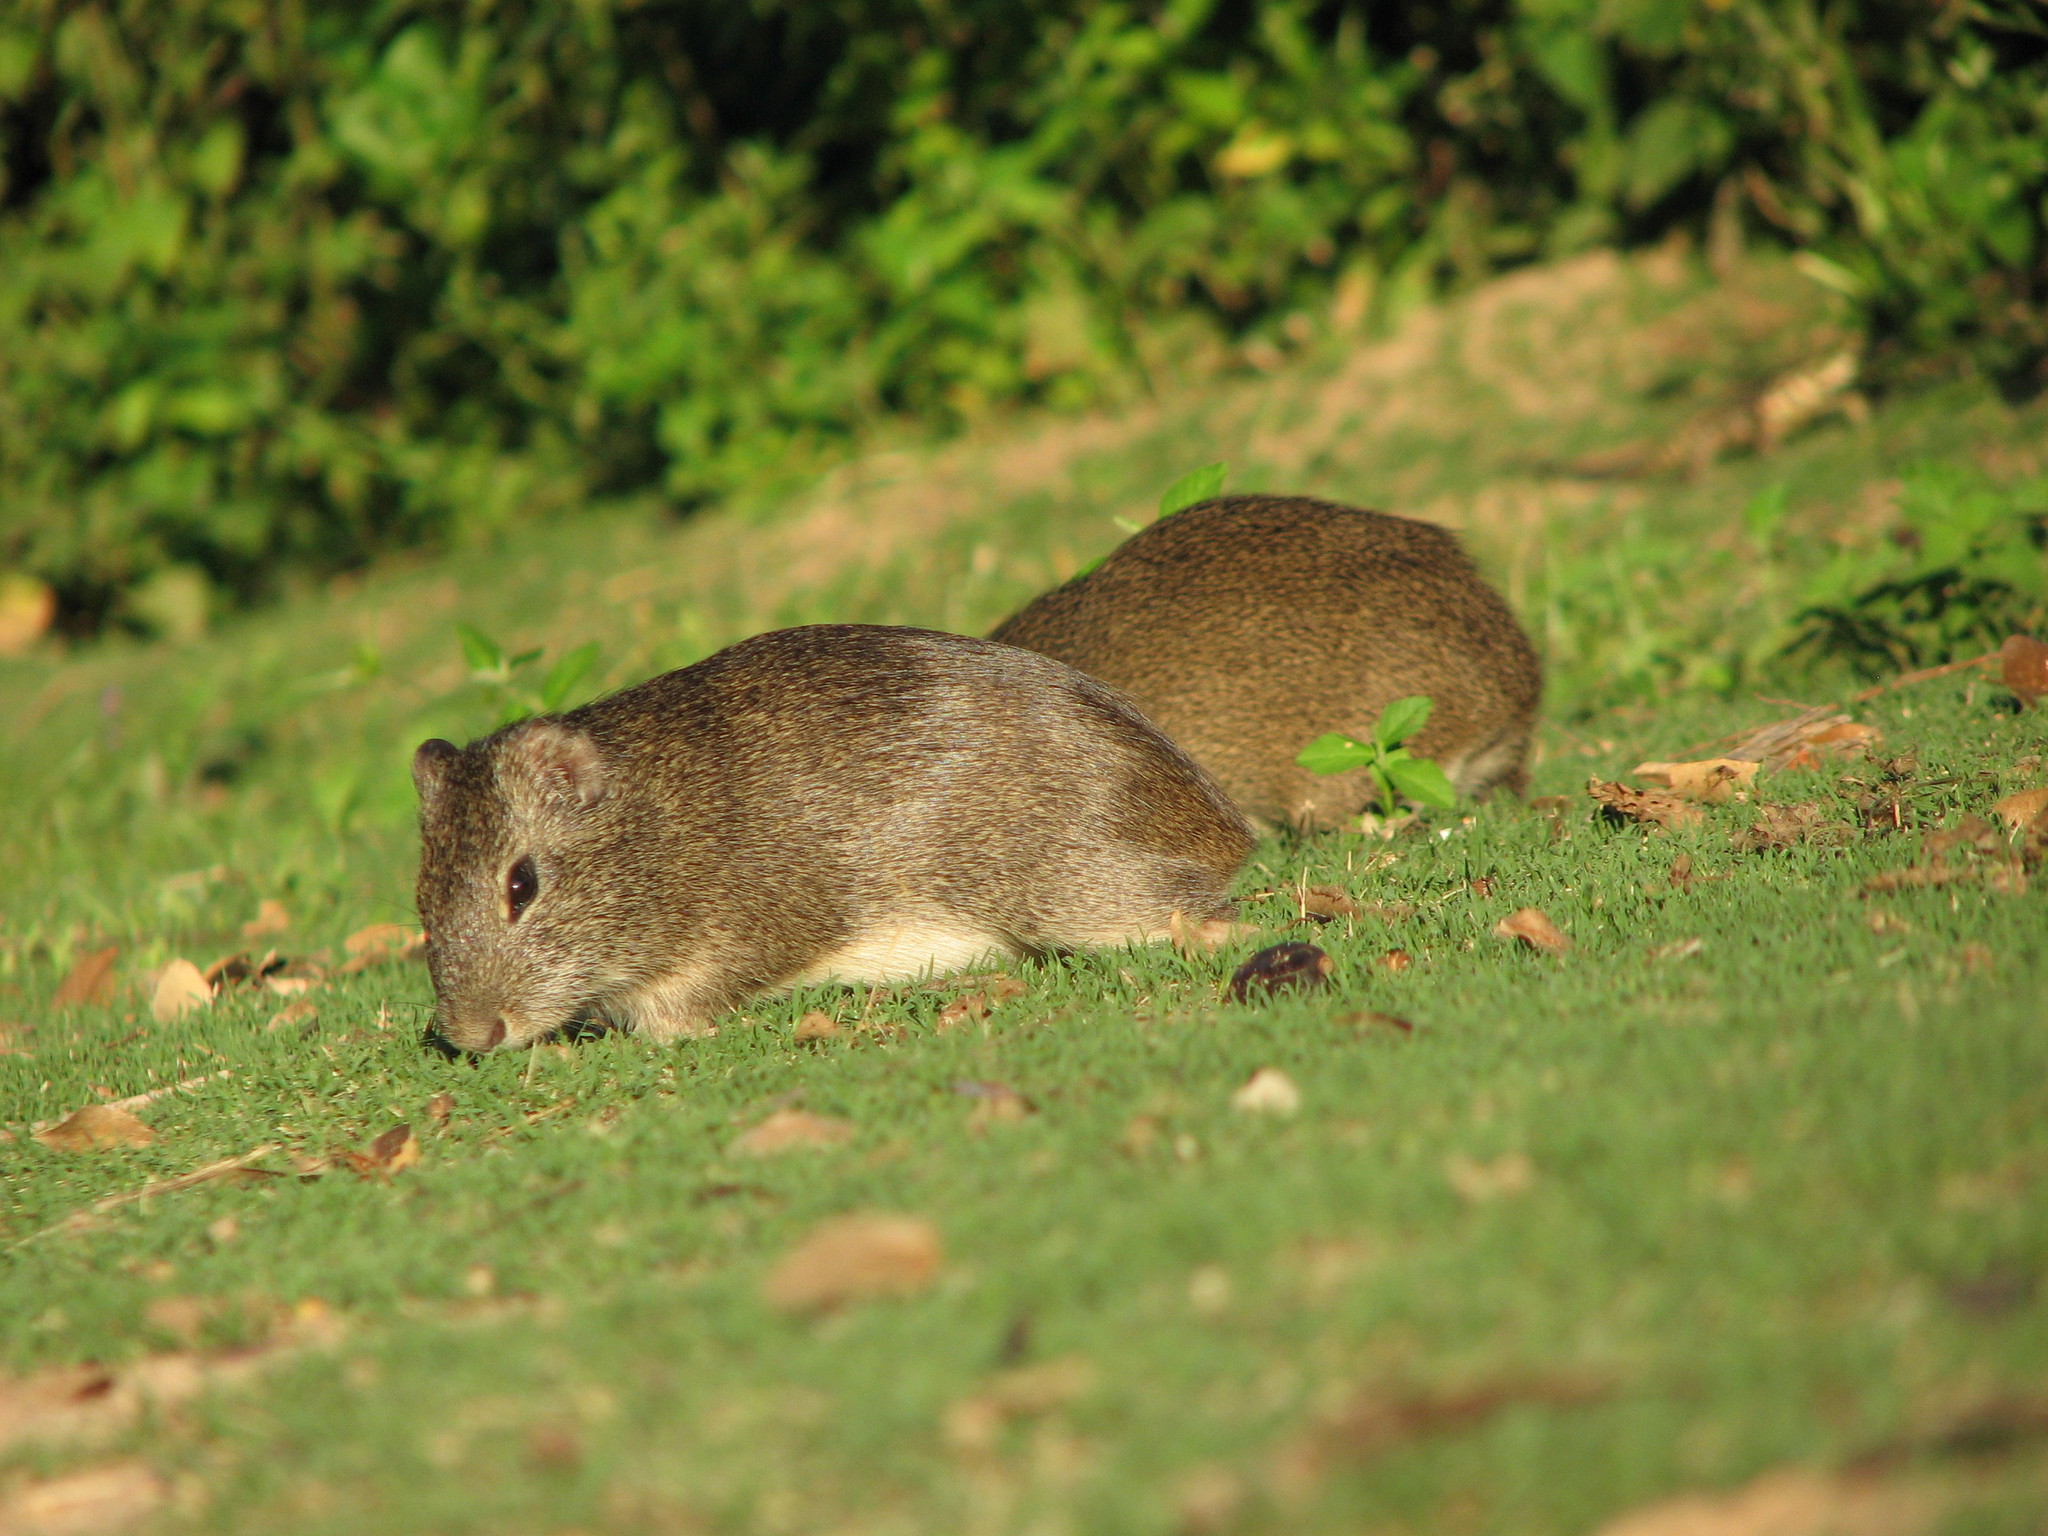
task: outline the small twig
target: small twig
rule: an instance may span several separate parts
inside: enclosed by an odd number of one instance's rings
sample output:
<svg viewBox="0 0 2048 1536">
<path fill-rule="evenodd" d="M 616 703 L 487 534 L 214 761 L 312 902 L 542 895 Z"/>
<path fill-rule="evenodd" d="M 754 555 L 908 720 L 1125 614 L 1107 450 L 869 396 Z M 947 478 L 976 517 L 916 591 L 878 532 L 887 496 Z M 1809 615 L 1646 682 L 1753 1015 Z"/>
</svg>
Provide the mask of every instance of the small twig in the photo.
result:
<svg viewBox="0 0 2048 1536">
<path fill-rule="evenodd" d="M 49 1226 L 18 1240 L 12 1246 L 17 1247 L 60 1231 L 75 1230 L 90 1225 L 93 1218 L 126 1204 L 142 1201 L 163 1194 L 175 1193 L 245 1171 L 255 1162 L 278 1150 L 277 1144 L 265 1144 L 243 1154 L 208 1164 L 184 1174 L 153 1181 L 138 1188 L 107 1196 Z"/>
<path fill-rule="evenodd" d="M 206 1083 L 231 1077 L 232 1070 L 225 1069 L 186 1080 L 170 1085 L 110 1102 L 106 1107 L 131 1112 L 161 1098 L 175 1094 L 194 1091 Z"/>
<path fill-rule="evenodd" d="M 2001 652 L 1995 651 L 1978 657 L 1906 673 L 1883 683 L 1875 685 L 1851 696 L 1847 702 L 1853 704 L 1866 702 L 1885 693 L 1951 674 L 2001 661 Z"/>
</svg>

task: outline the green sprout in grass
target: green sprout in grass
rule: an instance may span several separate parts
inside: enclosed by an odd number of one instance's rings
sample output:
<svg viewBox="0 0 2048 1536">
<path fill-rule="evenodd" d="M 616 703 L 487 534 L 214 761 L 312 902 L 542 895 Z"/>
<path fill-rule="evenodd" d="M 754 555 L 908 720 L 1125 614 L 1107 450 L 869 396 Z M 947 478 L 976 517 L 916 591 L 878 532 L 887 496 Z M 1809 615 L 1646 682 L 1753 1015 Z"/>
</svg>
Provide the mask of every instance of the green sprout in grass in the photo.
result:
<svg viewBox="0 0 2048 1536">
<path fill-rule="evenodd" d="M 1173 482 L 1162 495 L 1159 505 L 1158 520 L 1162 520 L 1192 505 L 1219 495 L 1228 475 L 1228 464 L 1217 462 L 1195 469 Z M 1137 534 L 1144 526 L 1120 516 L 1113 516 L 1111 520 L 1127 533 Z"/>
<path fill-rule="evenodd" d="M 1381 713 L 1368 743 L 1341 733 L 1325 733 L 1302 750 L 1295 762 L 1319 775 L 1332 775 L 1363 767 L 1369 769 L 1379 790 L 1385 814 L 1394 815 L 1401 798 L 1446 809 L 1456 805 L 1455 791 L 1441 768 L 1431 760 L 1412 755 L 1403 744 L 1418 733 L 1426 723 L 1434 704 L 1428 696 L 1411 696 L 1393 701 Z"/>
<path fill-rule="evenodd" d="M 536 714 L 550 714 L 560 711 L 570 694 L 594 666 L 601 648 L 593 641 L 562 654 L 533 687 L 526 674 L 544 653 L 538 648 L 511 656 L 494 640 L 471 625 L 458 623 L 456 629 L 470 673 L 469 680 L 483 690 L 501 709 L 501 723 L 509 723 Z"/>
</svg>

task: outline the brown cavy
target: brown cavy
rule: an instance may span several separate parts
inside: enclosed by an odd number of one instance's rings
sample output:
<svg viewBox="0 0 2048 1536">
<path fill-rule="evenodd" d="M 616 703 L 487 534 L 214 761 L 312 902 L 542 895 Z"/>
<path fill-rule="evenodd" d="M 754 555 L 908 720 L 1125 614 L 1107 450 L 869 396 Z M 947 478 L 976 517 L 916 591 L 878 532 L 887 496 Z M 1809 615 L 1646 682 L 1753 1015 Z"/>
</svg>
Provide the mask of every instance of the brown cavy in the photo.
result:
<svg viewBox="0 0 2048 1536">
<path fill-rule="evenodd" d="M 1541 667 L 1526 635 L 1449 531 L 1435 525 L 1304 497 L 1237 495 L 1197 503 L 1138 532 L 1091 571 L 1042 596 L 998 627 L 990 638 L 1057 658 L 1118 689 L 1206 769 L 1250 818 L 1268 826 L 1329 827 L 1377 802 L 1366 770 L 1320 778 L 1295 763 L 1300 750 L 1329 731 L 1367 739 L 1380 710 L 1397 698 L 1427 694 L 1435 708 L 1410 749 L 1436 761 L 1463 794 L 1524 789 L 1526 754 L 1541 691 Z"/>
<path fill-rule="evenodd" d="M 706 1032 L 712 1019 L 756 992 L 821 981 L 888 982 L 1009 955 L 1148 941 L 1232 914 L 1226 887 L 1253 844 L 1249 830 L 1223 793 L 1129 704 L 1092 679 L 1045 657 L 980 640 L 910 629 L 832 625 L 770 632 L 566 714 L 520 721 L 464 748 L 429 740 L 415 754 L 423 849 L 417 892 L 442 1037 L 469 1051 L 522 1044 L 579 1019 L 598 1018 L 666 1040 Z"/>
</svg>

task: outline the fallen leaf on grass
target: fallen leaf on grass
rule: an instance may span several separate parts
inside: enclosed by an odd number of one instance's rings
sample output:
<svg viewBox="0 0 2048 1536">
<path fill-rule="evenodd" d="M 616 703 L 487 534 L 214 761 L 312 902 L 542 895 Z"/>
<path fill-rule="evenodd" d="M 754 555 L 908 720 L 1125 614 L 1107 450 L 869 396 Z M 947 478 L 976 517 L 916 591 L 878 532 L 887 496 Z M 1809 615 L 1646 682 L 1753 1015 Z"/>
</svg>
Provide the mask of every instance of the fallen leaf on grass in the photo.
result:
<svg viewBox="0 0 2048 1536">
<path fill-rule="evenodd" d="M 1501 938 L 1519 941 L 1531 948 L 1550 955 L 1561 956 L 1571 951 L 1572 941 L 1540 909 L 1524 907 L 1502 919 L 1495 925 L 1493 932 Z"/>
<path fill-rule="evenodd" d="M 1008 1085 L 999 1082 L 962 1080 L 954 1082 L 952 1091 L 957 1095 L 973 1099 L 975 1104 L 968 1121 L 970 1131 L 981 1131 L 992 1125 L 1020 1123 L 1035 1113 L 1035 1108 L 1027 1098 Z"/>
<path fill-rule="evenodd" d="M 1849 716 L 1827 706 L 1818 706 L 1798 716 L 1776 722 L 1756 730 L 1728 749 L 1725 757 L 1739 761 L 1755 761 L 1772 772 L 1821 766 L 1823 758 L 1851 758 L 1864 755 L 1882 739 L 1876 728 L 1854 722 Z"/>
<path fill-rule="evenodd" d="M 1812 843 L 1823 846 L 1841 846 L 1853 837 L 1853 829 L 1843 823 L 1829 820 L 1823 807 L 1818 802 L 1808 801 L 1789 804 L 1764 804 L 1756 807 L 1756 818 L 1751 827 L 1731 834 L 1730 845 L 1738 852 L 1780 851 L 1802 843 Z"/>
<path fill-rule="evenodd" d="M 181 958 L 170 961 L 159 974 L 152 995 L 151 1014 L 158 1023 L 173 1022 L 209 1004 L 213 994 L 205 976 L 193 962 Z"/>
<path fill-rule="evenodd" d="M 400 960 L 418 958 L 424 954 L 426 938 L 423 932 L 399 924 L 381 923 L 367 926 L 344 939 L 344 950 L 348 958 L 340 968 L 341 974 L 354 974 L 368 968 Z"/>
<path fill-rule="evenodd" d="M 739 1137 L 732 1145 L 732 1152 L 749 1156 L 767 1156 L 800 1149 L 814 1150 L 842 1146 L 853 1138 L 855 1126 L 847 1120 L 815 1115 L 799 1109 L 785 1108 L 776 1111 Z"/>
<path fill-rule="evenodd" d="M 1788 1468 L 1768 1473 L 1730 1493 L 1687 1495 L 1664 1500 L 1621 1515 L 1600 1526 L 1595 1536 L 1908 1536 L 1931 1527 L 1942 1505 L 1930 1486 L 1883 1478 L 1861 1477 L 1802 1468 Z"/>
<path fill-rule="evenodd" d="M 945 1442 L 957 1452 L 984 1452 L 993 1448 L 1004 1427 L 1014 1419 L 1042 1417 L 1072 1403 L 1092 1391 L 1098 1377 L 1094 1367 L 1085 1357 L 1069 1355 L 1004 1372 L 990 1379 L 981 1390 L 948 1406 L 941 1423 Z"/>
<path fill-rule="evenodd" d="M 2025 636 L 2014 635 L 2007 638 L 2001 647 L 1999 654 L 2002 682 L 2028 707 L 2048 693 L 2048 645 Z"/>
<path fill-rule="evenodd" d="M 153 1516 L 169 1498 L 169 1484 L 159 1473 L 140 1461 L 124 1461 L 28 1483 L 0 1500 L 0 1536 L 96 1536 L 128 1530 Z"/>
<path fill-rule="evenodd" d="M 2048 825 L 2048 788 L 2036 788 L 2013 793 L 1993 804 L 1992 811 L 2005 825 L 2009 835 Z"/>
<path fill-rule="evenodd" d="M 1643 762 L 1631 770 L 1636 777 L 1685 799 L 1717 804 L 1728 803 L 1739 790 L 1747 789 L 1753 782 L 1760 768 L 1760 763 L 1729 758 L 1716 758 L 1690 762 Z"/>
<path fill-rule="evenodd" d="M 964 1024 L 980 1021 L 986 1017 L 992 1005 L 989 997 L 985 993 L 975 992 L 954 999 L 943 1006 L 934 1021 L 935 1031 L 945 1033 Z"/>
<path fill-rule="evenodd" d="M 61 1151 L 94 1151 L 147 1146 L 156 1139 L 154 1131 L 126 1109 L 107 1104 L 90 1104 L 76 1110 L 48 1128 L 35 1133 L 33 1139 L 44 1146 Z"/>
<path fill-rule="evenodd" d="M 436 1126 L 445 1125 L 455 1107 L 455 1099 L 451 1093 L 442 1092 L 434 1095 L 429 1099 L 427 1106 L 428 1116 Z"/>
<path fill-rule="evenodd" d="M 1387 952 L 1378 962 L 1380 966 L 1389 971 L 1398 973 L 1407 969 L 1412 963 L 1411 957 L 1405 950 L 1395 949 Z"/>
<path fill-rule="evenodd" d="M 1228 984 L 1227 994 L 1231 1000 L 1242 1002 L 1288 990 L 1313 990 L 1324 986 L 1335 967 L 1335 961 L 1319 946 L 1291 941 L 1260 950 L 1247 959 L 1233 974 Z"/>
<path fill-rule="evenodd" d="M 1529 1158 L 1522 1153 L 1510 1153 L 1488 1162 L 1475 1160 L 1461 1155 L 1453 1155 L 1446 1160 L 1444 1167 L 1446 1179 L 1460 1197 L 1474 1204 L 1525 1192 L 1534 1183 L 1535 1169 Z"/>
<path fill-rule="evenodd" d="M 53 1005 L 60 1008 L 75 1006 L 102 1006 L 112 1001 L 114 989 L 114 967 L 119 947 L 110 946 L 77 956 L 71 968 L 60 982 L 53 997 Z"/>
<path fill-rule="evenodd" d="M 420 1146 L 408 1124 L 399 1124 L 388 1129 L 379 1135 L 361 1152 L 350 1151 L 342 1154 L 341 1163 L 363 1177 L 385 1175 L 400 1171 L 417 1163 L 420 1157 Z"/>
<path fill-rule="evenodd" d="M 1282 1491 L 1311 1491 L 1335 1465 L 1366 1462 L 1423 1439 L 1472 1429 L 1513 1408 L 1525 1406 L 1571 1408 L 1590 1406 L 1612 1395 L 1608 1384 L 1584 1378 L 1560 1376 L 1500 1380 L 1458 1389 L 1407 1391 L 1372 1389 L 1359 1392 L 1313 1428 L 1279 1449 L 1274 1462 L 1275 1483 Z"/>
<path fill-rule="evenodd" d="M 938 1233 L 930 1222 L 914 1216 L 884 1213 L 855 1213 L 825 1220 L 777 1263 L 766 1279 L 764 1293 L 770 1305 L 787 1312 L 817 1312 L 872 1298 L 911 1296 L 929 1287 L 938 1275 L 943 1257 Z"/>
<path fill-rule="evenodd" d="M 1301 1104 L 1301 1094 L 1293 1080 L 1278 1068 L 1266 1067 L 1258 1070 L 1231 1095 L 1232 1107 L 1242 1113 L 1288 1116 L 1297 1112 Z"/>
<path fill-rule="evenodd" d="M 241 935 L 249 940 L 287 931 L 291 926 L 292 920 L 290 914 L 281 901 L 271 898 L 260 901 L 256 916 L 241 926 Z"/>
<path fill-rule="evenodd" d="M 1667 791 L 1657 790 L 1639 790 L 1622 784 L 1593 778 L 1588 781 L 1587 793 L 1601 807 L 1601 815 L 1610 822 L 1646 824 L 1668 829 L 1700 825 L 1705 815 L 1697 805 Z"/>
<path fill-rule="evenodd" d="M 147 1355 L 115 1369 L 95 1364 L 55 1366 L 20 1378 L 0 1374 L 0 1453 L 22 1445 L 73 1446 L 102 1444 L 116 1438 L 139 1420 L 146 1405 L 159 1410 L 184 1403 L 213 1388 L 238 1384 L 290 1357 L 302 1346 L 331 1343 L 338 1333 L 338 1321 L 323 1303 L 309 1297 L 286 1314 L 274 1315 L 274 1324 L 259 1343 L 214 1353 L 170 1352 Z M 0 1533 L 13 1529 L 0 1521 Z"/>
<path fill-rule="evenodd" d="M 310 1026 L 317 1021 L 317 1010 L 311 1002 L 299 1001 L 290 1004 L 270 1018 L 265 1025 L 265 1032 L 269 1033 L 296 1026 Z"/>
<path fill-rule="evenodd" d="M 1363 910 L 1348 892 L 1337 886 L 1308 886 L 1297 893 L 1298 906 L 1302 916 L 1322 922 L 1332 921 L 1340 917 L 1354 919 L 1364 915 Z"/>
<path fill-rule="evenodd" d="M 840 1025 L 830 1016 L 818 1010 L 805 1013 L 797 1024 L 794 1035 L 795 1040 L 802 1042 L 837 1038 L 841 1033 Z"/>
<path fill-rule="evenodd" d="M 1413 1034 L 1415 1026 L 1411 1021 L 1402 1017 L 1375 1010 L 1361 1010 L 1341 1017 L 1336 1022 L 1363 1029 L 1383 1029 L 1402 1034 Z"/>
</svg>

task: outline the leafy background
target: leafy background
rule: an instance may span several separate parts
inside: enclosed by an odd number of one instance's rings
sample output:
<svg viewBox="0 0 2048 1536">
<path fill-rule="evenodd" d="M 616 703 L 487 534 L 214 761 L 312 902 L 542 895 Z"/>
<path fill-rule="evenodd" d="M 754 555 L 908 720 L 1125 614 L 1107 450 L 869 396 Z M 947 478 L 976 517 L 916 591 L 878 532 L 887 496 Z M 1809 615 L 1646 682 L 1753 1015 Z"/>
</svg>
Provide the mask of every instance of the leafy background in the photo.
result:
<svg viewBox="0 0 2048 1536">
<path fill-rule="evenodd" d="M 1852 304 L 1878 384 L 1964 368 L 2023 395 L 2048 383 L 2048 23 L 2024 0 L 1459 0 L 1443 4 L 846 0 L 825 7 L 764 0 L 483 0 L 341 5 L 326 0 L 17 0 L 0 15 L 0 561 L 54 585 L 64 628 L 168 630 L 399 545 L 474 540 L 509 520 L 626 496 L 680 509 L 811 470 L 880 421 L 944 431 L 1019 402 L 1066 408 L 1163 387 L 1192 368 L 1268 364 L 1330 331 L 1374 327 L 1431 294 L 1517 263 L 1687 230 L 1714 252 L 1774 241 Z"/>
</svg>

